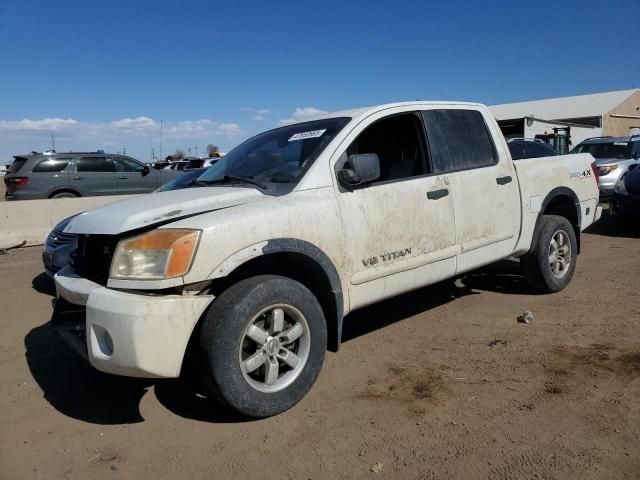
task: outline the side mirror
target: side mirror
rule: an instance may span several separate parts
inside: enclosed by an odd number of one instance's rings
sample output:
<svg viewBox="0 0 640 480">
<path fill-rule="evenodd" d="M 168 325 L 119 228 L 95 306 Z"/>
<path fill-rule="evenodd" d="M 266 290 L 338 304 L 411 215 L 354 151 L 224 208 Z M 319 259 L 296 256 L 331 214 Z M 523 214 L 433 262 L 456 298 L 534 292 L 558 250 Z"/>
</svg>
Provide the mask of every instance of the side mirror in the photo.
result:
<svg viewBox="0 0 640 480">
<path fill-rule="evenodd" d="M 145 165 L 141 173 L 143 177 L 148 175 L 150 172 L 151 171 L 149 167 Z"/>
<path fill-rule="evenodd" d="M 349 156 L 348 160 L 342 169 L 338 171 L 338 177 L 342 183 L 348 186 L 354 186 L 359 185 L 373 181 L 380 177 L 380 162 L 377 154 L 369 153 L 371 154 L 358 154 Z"/>
</svg>

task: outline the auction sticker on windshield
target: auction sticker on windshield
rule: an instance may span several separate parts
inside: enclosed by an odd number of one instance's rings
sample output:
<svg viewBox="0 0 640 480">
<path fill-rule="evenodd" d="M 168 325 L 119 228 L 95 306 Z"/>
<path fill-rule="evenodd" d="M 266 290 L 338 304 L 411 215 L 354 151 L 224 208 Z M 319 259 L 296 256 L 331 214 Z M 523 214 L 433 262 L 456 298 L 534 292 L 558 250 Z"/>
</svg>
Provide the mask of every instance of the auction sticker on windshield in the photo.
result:
<svg viewBox="0 0 640 480">
<path fill-rule="evenodd" d="M 291 136 L 288 141 L 291 142 L 291 141 L 302 140 L 321 137 L 326 131 L 326 129 L 320 129 L 322 130 L 317 130 L 297 133 Z"/>
</svg>

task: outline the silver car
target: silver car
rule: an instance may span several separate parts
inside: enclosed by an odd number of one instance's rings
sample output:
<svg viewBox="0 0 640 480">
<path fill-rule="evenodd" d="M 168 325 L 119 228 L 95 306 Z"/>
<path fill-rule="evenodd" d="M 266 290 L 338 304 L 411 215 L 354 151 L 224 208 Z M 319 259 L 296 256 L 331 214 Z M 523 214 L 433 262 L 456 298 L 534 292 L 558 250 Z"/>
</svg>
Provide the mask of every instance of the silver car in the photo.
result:
<svg viewBox="0 0 640 480">
<path fill-rule="evenodd" d="M 4 179 L 6 187 L 5 200 L 22 200 L 106 195 L 119 195 L 149 193 L 183 172 L 152 169 L 135 159 L 126 155 L 110 154 L 99 151 L 95 152 L 81 152 L 59 153 L 51 151 L 43 153 L 33 152 L 27 155 L 15 156 Z"/>
<path fill-rule="evenodd" d="M 640 162 L 640 134 L 628 137 L 596 137 L 585 140 L 576 146 L 570 153 L 589 153 L 595 158 L 599 179 L 600 197 L 606 199 L 612 196 L 616 183 L 622 174 L 626 172 L 630 165 Z"/>
</svg>

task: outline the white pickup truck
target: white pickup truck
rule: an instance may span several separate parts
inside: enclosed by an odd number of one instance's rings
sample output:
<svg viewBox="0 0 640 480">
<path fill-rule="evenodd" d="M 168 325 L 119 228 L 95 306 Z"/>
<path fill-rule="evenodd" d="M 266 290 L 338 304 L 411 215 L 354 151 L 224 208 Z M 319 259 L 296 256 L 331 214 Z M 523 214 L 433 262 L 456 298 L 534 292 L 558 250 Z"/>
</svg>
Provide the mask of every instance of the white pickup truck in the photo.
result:
<svg viewBox="0 0 640 480">
<path fill-rule="evenodd" d="M 241 144 L 200 176 L 195 188 L 146 195 L 110 204 L 74 217 L 64 230 L 80 237 L 70 265 L 54 276 L 58 295 L 51 323 L 97 370 L 135 377 L 179 377 L 189 365 L 196 365 L 208 394 L 243 414 L 260 418 L 288 410 L 305 395 L 317 378 L 327 349 L 339 349 L 344 316 L 353 310 L 511 256 L 519 257 L 531 286 L 548 293 L 563 289 L 573 277 L 580 246 L 580 232 L 599 218 L 598 189 L 590 155 L 581 154 L 513 161 L 496 121 L 482 104 L 443 102 L 408 102 L 344 111 L 266 131 Z"/>
</svg>

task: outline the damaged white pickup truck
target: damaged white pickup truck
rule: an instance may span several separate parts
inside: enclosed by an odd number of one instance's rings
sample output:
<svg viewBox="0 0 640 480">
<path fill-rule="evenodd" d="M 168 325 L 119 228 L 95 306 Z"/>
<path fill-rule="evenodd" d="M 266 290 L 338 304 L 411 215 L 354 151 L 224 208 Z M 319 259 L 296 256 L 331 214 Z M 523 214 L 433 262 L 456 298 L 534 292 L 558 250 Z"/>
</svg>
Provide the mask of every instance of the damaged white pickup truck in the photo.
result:
<svg viewBox="0 0 640 480">
<path fill-rule="evenodd" d="M 563 289 L 573 277 L 580 246 L 580 232 L 599 218 L 598 189 L 590 155 L 582 154 L 513 161 L 500 130 L 487 108 L 479 104 L 410 102 L 345 111 L 267 131 L 242 143 L 199 177 L 194 188 L 151 194 L 114 203 L 73 217 L 64 230 L 80 238 L 70 264 L 55 276 L 58 298 L 51 323 L 99 371 L 138 377 L 179 377 L 188 365 L 196 365 L 209 395 L 247 416 L 266 417 L 288 410 L 306 394 L 318 376 L 327 349 L 338 350 L 344 315 L 357 308 L 451 277 L 510 256 L 519 256 L 531 286 L 550 293 Z"/>
</svg>

